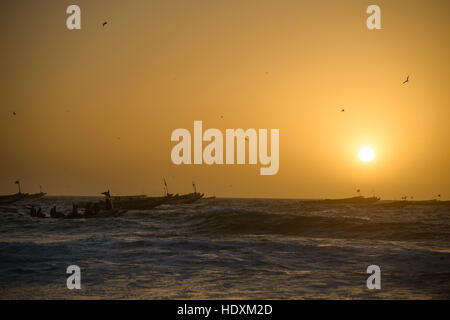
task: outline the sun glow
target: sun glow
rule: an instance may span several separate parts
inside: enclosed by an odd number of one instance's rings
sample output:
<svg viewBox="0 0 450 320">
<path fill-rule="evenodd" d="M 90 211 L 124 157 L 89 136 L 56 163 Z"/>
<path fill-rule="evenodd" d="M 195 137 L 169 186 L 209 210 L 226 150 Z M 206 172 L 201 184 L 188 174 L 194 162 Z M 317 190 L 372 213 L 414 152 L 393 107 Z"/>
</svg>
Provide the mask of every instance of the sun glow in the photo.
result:
<svg viewBox="0 0 450 320">
<path fill-rule="evenodd" d="M 358 155 L 360 160 L 364 162 L 370 162 L 374 159 L 375 155 L 375 153 L 373 149 L 369 147 L 364 147 L 359 151 Z"/>
</svg>

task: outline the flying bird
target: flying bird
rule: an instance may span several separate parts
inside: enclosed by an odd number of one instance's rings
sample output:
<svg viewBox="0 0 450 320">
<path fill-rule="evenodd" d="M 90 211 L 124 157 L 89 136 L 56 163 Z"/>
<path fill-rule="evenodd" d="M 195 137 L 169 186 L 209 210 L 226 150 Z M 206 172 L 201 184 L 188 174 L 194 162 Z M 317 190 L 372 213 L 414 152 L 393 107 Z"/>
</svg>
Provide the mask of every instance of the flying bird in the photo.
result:
<svg viewBox="0 0 450 320">
<path fill-rule="evenodd" d="M 104 27 L 107 23 L 107 21 L 103 22 L 102 26 Z"/>
<path fill-rule="evenodd" d="M 13 112 L 14 117 L 16 114 L 16 112 Z"/>
<path fill-rule="evenodd" d="M 345 109 L 341 109 L 341 112 L 345 112 Z"/>
<path fill-rule="evenodd" d="M 407 84 L 405 83 L 409 82 L 409 76 L 408 74 L 407 79 L 401 84 Z"/>
</svg>

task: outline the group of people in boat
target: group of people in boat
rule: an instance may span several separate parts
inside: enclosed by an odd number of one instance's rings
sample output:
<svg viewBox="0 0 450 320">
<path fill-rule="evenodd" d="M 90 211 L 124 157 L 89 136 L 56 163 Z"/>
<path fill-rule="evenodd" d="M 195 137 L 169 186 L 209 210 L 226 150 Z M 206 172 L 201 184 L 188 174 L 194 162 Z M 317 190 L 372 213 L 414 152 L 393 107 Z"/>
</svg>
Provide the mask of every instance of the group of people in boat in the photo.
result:
<svg viewBox="0 0 450 320">
<path fill-rule="evenodd" d="M 43 212 L 42 214 L 42 209 L 40 208 L 39 207 L 37 211 L 35 207 L 34 206 L 33 204 L 30 209 L 30 216 L 33 217 L 42 218 L 46 218 L 45 214 Z"/>
<path fill-rule="evenodd" d="M 50 218 L 62 218 L 71 219 L 88 218 L 92 218 L 98 216 L 101 211 L 105 212 L 97 202 L 93 203 L 89 203 L 87 204 L 83 213 L 79 213 L 77 204 L 72 204 L 72 210 L 69 214 L 65 215 L 65 214 L 61 212 L 57 212 L 56 207 L 57 206 L 53 206 L 50 211 Z M 30 216 L 40 218 L 47 218 L 47 216 L 43 213 L 41 208 L 36 209 L 36 208 L 33 204 L 30 208 Z M 113 205 L 110 197 L 105 198 L 105 206 L 106 212 L 114 213 Z"/>
</svg>

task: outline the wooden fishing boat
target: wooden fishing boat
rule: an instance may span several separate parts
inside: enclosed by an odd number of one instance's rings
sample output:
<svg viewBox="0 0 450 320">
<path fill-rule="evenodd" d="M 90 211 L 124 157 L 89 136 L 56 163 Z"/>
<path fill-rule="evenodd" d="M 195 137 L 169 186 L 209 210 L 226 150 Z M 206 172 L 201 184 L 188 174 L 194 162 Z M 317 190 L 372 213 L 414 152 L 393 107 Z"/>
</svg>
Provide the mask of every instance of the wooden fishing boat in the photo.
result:
<svg viewBox="0 0 450 320">
<path fill-rule="evenodd" d="M 200 193 L 194 192 L 195 193 L 191 193 L 182 195 L 178 195 L 178 194 L 169 199 L 167 203 L 170 204 L 191 204 L 197 201 L 203 197 L 205 195 Z"/>
<path fill-rule="evenodd" d="M 27 196 L 26 196 L 24 200 L 29 200 L 38 199 L 43 197 L 47 194 L 43 192 L 38 192 L 40 193 L 30 194 Z"/>
<path fill-rule="evenodd" d="M 331 205 L 340 204 L 361 205 L 373 204 L 373 203 L 377 202 L 381 199 L 377 197 L 369 197 L 358 196 L 354 197 L 337 199 L 332 199 L 314 200 L 308 201 L 308 203 L 323 204 L 333 204 Z"/>
<path fill-rule="evenodd" d="M 147 210 L 152 209 L 158 206 L 159 205 L 166 203 L 173 197 L 170 196 L 166 196 L 162 197 L 149 197 L 127 200 L 113 201 L 113 204 L 115 208 L 131 210 Z"/>
<path fill-rule="evenodd" d="M 29 194 L 19 193 L 15 193 L 17 194 L 2 196 L 0 196 L 0 204 L 10 204 L 15 202 L 21 200 L 25 199 L 28 195 Z"/>
<path fill-rule="evenodd" d="M 121 201 L 126 201 L 137 200 L 147 198 L 147 195 L 131 195 L 129 196 L 111 196 L 111 198 L 115 203 Z"/>
<path fill-rule="evenodd" d="M 398 200 L 383 202 L 378 203 L 374 204 L 374 207 L 389 208 L 402 208 L 408 206 L 450 206 L 450 201 L 439 201 L 435 199 L 433 200 L 414 200 L 416 201 L 410 200 L 412 201 L 406 200 Z"/>
</svg>

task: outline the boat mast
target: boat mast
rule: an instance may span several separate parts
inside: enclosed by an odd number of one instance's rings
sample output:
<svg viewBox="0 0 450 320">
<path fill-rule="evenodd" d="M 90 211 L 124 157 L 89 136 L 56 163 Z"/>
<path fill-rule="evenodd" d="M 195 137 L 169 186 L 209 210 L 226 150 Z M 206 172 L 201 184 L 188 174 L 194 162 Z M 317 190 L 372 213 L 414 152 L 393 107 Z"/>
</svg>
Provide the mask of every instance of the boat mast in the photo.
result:
<svg viewBox="0 0 450 320">
<path fill-rule="evenodd" d="M 196 186 L 194 181 L 192 181 L 192 185 L 194 190 L 194 193 L 197 193 Z"/>
<path fill-rule="evenodd" d="M 14 182 L 16 183 L 15 184 L 19 185 L 18 186 L 19 194 L 21 194 L 21 190 L 20 181 L 18 180 Z"/>
<path fill-rule="evenodd" d="M 167 184 L 165 178 L 163 178 L 165 187 L 165 196 L 168 196 L 169 193 Z"/>
</svg>

